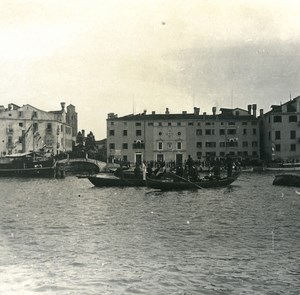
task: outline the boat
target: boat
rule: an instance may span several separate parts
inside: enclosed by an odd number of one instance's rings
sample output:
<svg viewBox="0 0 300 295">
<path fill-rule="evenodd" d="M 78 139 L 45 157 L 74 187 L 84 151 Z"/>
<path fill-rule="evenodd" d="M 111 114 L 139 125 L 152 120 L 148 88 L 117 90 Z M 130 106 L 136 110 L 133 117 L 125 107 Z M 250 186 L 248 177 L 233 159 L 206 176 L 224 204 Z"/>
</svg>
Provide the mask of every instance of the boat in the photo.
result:
<svg viewBox="0 0 300 295">
<path fill-rule="evenodd" d="M 123 177 L 119 177 L 113 174 L 114 173 L 99 173 L 94 175 L 88 176 L 87 177 L 90 182 L 95 186 L 98 187 L 141 187 L 146 186 L 146 184 L 145 179 L 144 181 L 141 175 L 141 177 L 137 177 L 132 173 L 124 173 Z"/>
<path fill-rule="evenodd" d="M 28 152 L 24 153 L 19 153 L 8 155 L 4 157 L 0 158 L 0 177 L 10 177 L 14 176 L 21 177 L 54 177 L 56 172 L 55 162 L 53 158 L 48 158 L 38 153 L 34 152 Z"/>
<path fill-rule="evenodd" d="M 300 171 L 300 163 L 277 163 L 273 164 L 270 164 L 266 166 L 257 167 L 255 168 L 255 172 L 270 171 L 284 172 L 287 171 L 287 172 Z"/>
<path fill-rule="evenodd" d="M 285 174 L 281 174 L 275 175 L 275 178 L 273 182 L 273 185 L 277 185 L 288 186 L 300 187 L 300 174 L 292 173 L 287 173 Z"/>
<path fill-rule="evenodd" d="M 158 179 L 147 178 L 146 183 L 148 187 L 165 191 L 176 190 L 189 190 L 193 189 L 212 188 L 216 188 L 225 187 L 229 185 L 235 181 L 238 177 L 240 173 L 235 173 L 230 177 L 217 178 L 213 177 L 205 177 L 197 181 L 193 182 L 182 177 L 176 176 Z"/>
</svg>

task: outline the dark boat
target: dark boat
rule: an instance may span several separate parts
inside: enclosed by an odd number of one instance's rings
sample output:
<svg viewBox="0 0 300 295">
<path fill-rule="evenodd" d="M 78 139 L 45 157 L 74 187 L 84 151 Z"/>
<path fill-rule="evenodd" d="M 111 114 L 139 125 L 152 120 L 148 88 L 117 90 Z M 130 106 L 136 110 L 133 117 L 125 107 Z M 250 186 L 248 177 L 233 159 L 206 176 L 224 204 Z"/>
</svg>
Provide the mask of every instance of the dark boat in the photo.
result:
<svg viewBox="0 0 300 295">
<path fill-rule="evenodd" d="M 0 177 L 11 177 L 15 176 L 20 177 L 54 177 L 56 172 L 55 163 L 53 158 L 46 158 L 37 153 L 31 152 L 26 152 L 28 153 L 23 153 L 8 155 L 0 159 Z"/>
<path fill-rule="evenodd" d="M 300 174 L 292 173 L 288 173 L 286 174 L 280 174 L 276 175 L 274 181 L 273 180 L 273 185 L 277 185 L 288 186 L 300 187 Z"/>
<path fill-rule="evenodd" d="M 92 184 L 97 187 L 141 187 L 146 186 L 146 182 L 142 178 L 142 177 L 138 178 L 133 174 L 125 174 L 124 172 L 124 176 L 122 178 L 114 175 L 113 173 L 100 173 L 95 175 L 89 176 L 87 177 Z"/>
<path fill-rule="evenodd" d="M 215 178 L 204 178 L 198 181 L 194 182 L 184 179 L 181 177 L 179 178 L 174 175 L 174 177 L 170 177 L 161 179 L 155 179 L 147 178 L 146 183 L 148 187 L 165 191 L 178 190 L 189 190 L 193 189 L 212 188 L 226 187 L 235 181 L 238 177 L 240 173 L 236 173 L 231 176 L 233 177 Z"/>
</svg>

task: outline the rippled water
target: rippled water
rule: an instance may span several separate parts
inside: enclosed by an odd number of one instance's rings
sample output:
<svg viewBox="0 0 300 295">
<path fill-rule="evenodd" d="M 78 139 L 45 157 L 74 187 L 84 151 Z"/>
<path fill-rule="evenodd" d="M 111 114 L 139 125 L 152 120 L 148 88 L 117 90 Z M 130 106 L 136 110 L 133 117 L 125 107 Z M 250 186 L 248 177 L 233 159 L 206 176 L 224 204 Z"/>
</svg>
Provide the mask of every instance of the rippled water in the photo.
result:
<svg viewBox="0 0 300 295">
<path fill-rule="evenodd" d="M 232 186 L 223 189 L 188 192 L 157 192 L 144 188 L 106 189 L 95 188 L 88 180 L 69 177 L 62 179 L 0 179 L 0 294 L 179 294 L 300 294 L 300 197 L 294 188 L 272 186 L 273 175 L 269 174 L 244 174 Z"/>
</svg>

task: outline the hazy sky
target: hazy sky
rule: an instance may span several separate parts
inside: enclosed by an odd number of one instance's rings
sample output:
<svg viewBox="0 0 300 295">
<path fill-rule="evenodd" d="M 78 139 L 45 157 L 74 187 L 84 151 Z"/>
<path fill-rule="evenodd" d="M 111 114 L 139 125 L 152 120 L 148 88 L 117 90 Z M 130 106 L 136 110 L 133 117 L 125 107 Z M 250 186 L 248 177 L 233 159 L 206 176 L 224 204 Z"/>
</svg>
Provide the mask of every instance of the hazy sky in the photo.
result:
<svg viewBox="0 0 300 295">
<path fill-rule="evenodd" d="M 192 112 L 194 105 L 211 114 L 211 107 L 239 107 L 247 110 L 247 105 L 255 103 L 266 111 L 274 104 L 278 104 L 300 94 L 300 2 L 290 0 L 274 1 L 185 0 L 181 1 L 131 0 L 105 1 L 95 0 L 1 0 L 0 5 L 0 93 L 2 106 L 12 102 L 21 106 L 28 103 L 45 111 L 58 110 L 62 101 L 75 105 L 79 116 L 79 128 L 94 132 L 97 140 L 106 137 L 106 117 L 112 111 L 120 116 L 135 112 L 151 111 L 162 112 L 168 107 L 171 113 L 185 111 Z"/>
</svg>

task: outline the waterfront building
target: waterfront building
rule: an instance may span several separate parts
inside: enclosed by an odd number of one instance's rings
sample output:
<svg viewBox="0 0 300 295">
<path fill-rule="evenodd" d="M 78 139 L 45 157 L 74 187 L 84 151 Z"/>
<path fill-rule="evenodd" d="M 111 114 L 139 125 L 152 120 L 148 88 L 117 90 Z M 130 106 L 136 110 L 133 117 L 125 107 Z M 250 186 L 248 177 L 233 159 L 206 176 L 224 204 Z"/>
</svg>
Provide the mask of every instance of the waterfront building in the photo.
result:
<svg viewBox="0 0 300 295">
<path fill-rule="evenodd" d="M 261 146 L 261 154 L 262 158 L 268 161 L 272 160 L 295 161 L 300 161 L 300 96 L 299 96 L 280 105 L 272 105 L 270 111 L 264 114 L 261 109 L 260 118 Z"/>
<path fill-rule="evenodd" d="M 153 112 L 149 114 L 145 111 L 141 114 L 131 115 L 120 117 L 113 113 L 108 114 L 107 123 L 107 148 L 108 158 L 112 161 L 116 159 L 126 161 L 133 163 L 140 163 L 144 161 L 184 163 L 190 154 L 194 160 L 204 161 L 219 158 L 225 158 L 229 155 L 232 157 L 243 159 L 259 159 L 259 127 L 258 120 L 256 116 L 256 105 L 249 105 L 247 110 L 237 108 L 233 109 L 220 108 L 220 113 L 216 113 L 216 107 L 212 108 L 212 114 L 200 113 L 200 108 L 194 108 L 194 112 L 188 113 L 185 111 L 179 114 L 170 114 L 168 107 L 164 114 L 157 114 Z"/>
<path fill-rule="evenodd" d="M 65 103 L 61 103 L 61 110 L 46 112 L 27 104 L 21 107 L 12 103 L 6 108 L 0 105 L 0 155 L 2 156 L 14 153 L 22 153 L 30 151 L 37 151 L 41 149 L 49 153 L 56 154 L 72 150 L 72 126 L 67 122 L 67 118 L 70 114 L 65 109 Z M 75 108 L 71 108 L 75 113 Z"/>
</svg>

